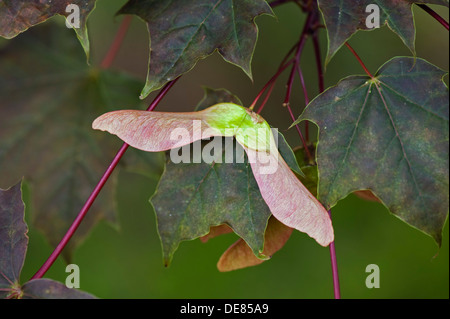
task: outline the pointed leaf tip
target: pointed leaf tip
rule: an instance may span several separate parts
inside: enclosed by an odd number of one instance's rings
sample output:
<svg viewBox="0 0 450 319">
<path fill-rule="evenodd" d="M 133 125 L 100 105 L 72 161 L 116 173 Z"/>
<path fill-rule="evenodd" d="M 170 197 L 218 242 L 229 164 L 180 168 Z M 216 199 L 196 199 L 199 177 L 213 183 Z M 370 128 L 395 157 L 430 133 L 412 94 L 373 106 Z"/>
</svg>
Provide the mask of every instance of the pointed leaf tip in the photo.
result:
<svg viewBox="0 0 450 319">
<path fill-rule="evenodd" d="M 44 1 L 16 0 L 14 1 L 0 1 L 0 37 L 10 39 L 34 26 L 38 25 L 52 17 L 58 15 L 66 17 L 67 23 L 71 25 L 85 52 L 88 62 L 90 49 L 87 27 L 87 22 L 88 18 L 96 6 L 96 0 L 82 0 L 60 1 Z M 76 17 L 73 22 L 71 22 L 74 17 Z"/>
<path fill-rule="evenodd" d="M 388 25 L 391 30 L 398 35 L 403 42 L 415 57 L 416 53 L 415 42 L 416 32 L 412 7 L 413 4 L 426 3 L 440 5 L 449 7 L 449 0 L 398 0 L 394 1 L 388 0 L 360 0 L 356 3 L 353 1 L 319 0 L 318 3 L 327 27 L 328 43 L 328 51 L 325 62 L 326 66 L 348 39 L 349 40 L 356 32 L 361 30 L 366 31 L 376 30 L 384 25 Z M 379 22 L 379 27 L 368 25 L 367 19 L 373 17 L 375 12 L 374 10 L 378 10 Z M 368 6 L 375 5 L 376 9 Z"/>
</svg>

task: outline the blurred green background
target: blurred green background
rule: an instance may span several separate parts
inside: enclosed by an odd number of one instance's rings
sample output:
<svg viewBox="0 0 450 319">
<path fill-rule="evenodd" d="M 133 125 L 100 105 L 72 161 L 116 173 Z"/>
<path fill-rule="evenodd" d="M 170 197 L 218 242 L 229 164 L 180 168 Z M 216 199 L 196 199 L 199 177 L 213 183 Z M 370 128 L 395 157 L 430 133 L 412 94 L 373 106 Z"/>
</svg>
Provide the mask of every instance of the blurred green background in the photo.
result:
<svg viewBox="0 0 450 319">
<path fill-rule="evenodd" d="M 148 201 L 158 181 L 132 173 L 122 172 L 119 177 L 118 201 L 120 228 L 119 232 L 105 222 L 100 223 L 75 253 L 73 262 L 79 265 L 81 272 L 81 289 L 103 298 L 333 298 L 333 292 L 329 251 L 303 233 L 295 232 L 284 248 L 269 261 L 258 266 L 227 273 L 219 273 L 215 266 L 220 256 L 238 237 L 232 233 L 210 240 L 206 245 L 197 240 L 181 243 L 170 267 L 163 267 L 161 247 L 156 229 L 154 213 Z M 449 298 L 449 251 L 448 220 L 444 229 L 443 244 L 440 250 L 430 237 L 410 227 L 391 214 L 380 204 L 365 201 L 351 194 L 332 209 L 342 298 Z M 305 16 L 294 4 L 287 4 L 275 9 L 277 19 L 266 16 L 257 18 L 260 34 L 253 61 L 253 82 L 238 68 L 225 62 L 217 53 L 203 60 L 178 82 L 159 106 L 160 111 L 191 111 L 203 95 L 202 85 L 214 88 L 227 88 L 248 105 L 276 70 L 280 61 L 299 37 Z M 385 27 L 371 32 L 360 32 L 349 41 L 373 73 L 393 56 L 412 55 L 396 35 Z M 100 0 L 88 23 L 92 50 L 92 65 L 99 65 L 109 47 L 123 17 L 114 15 L 126 0 Z M 414 7 L 417 31 L 417 52 L 419 56 L 448 71 L 449 44 L 447 31 L 418 7 Z M 138 18 L 134 18 L 130 29 L 112 68 L 126 71 L 145 81 L 148 59 L 148 34 L 144 23 Z M 285 134 L 292 148 L 300 144 L 295 130 L 286 130 L 291 123 L 286 109 L 282 107 L 288 71 L 280 79 L 262 115 Z M 30 278 L 50 254 L 52 250 L 42 235 L 30 226 L 30 242 L 22 278 L 22 282 Z M 364 73 L 361 67 L 348 50 L 343 47 L 327 67 L 325 76 L 326 88 L 348 75 Z M 317 94 L 317 77 L 312 45 L 309 40 L 302 58 L 302 65 L 311 99 Z M 365 285 L 367 264 L 377 264 L 380 268 L 380 289 L 368 289 Z M 45 276 L 64 282 L 67 275 L 63 261 L 59 259 Z M 297 117 L 304 107 L 302 91 L 297 81 L 291 104 Z M 438 12 L 448 20 L 448 9 L 432 6 Z M 326 52 L 326 34 L 321 31 L 323 57 Z M 27 207 L 26 217 L 29 222 L 33 207 Z M 24 196 L 27 203 L 30 195 L 27 191 Z M 155 97 L 154 92 L 146 101 Z"/>
</svg>

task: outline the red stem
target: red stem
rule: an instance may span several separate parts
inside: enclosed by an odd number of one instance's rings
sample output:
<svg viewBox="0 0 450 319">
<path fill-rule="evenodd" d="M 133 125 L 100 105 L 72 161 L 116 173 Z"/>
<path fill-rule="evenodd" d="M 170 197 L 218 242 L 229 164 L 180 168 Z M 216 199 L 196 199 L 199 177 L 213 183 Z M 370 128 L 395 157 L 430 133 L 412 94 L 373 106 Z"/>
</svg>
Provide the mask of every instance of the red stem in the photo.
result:
<svg viewBox="0 0 450 319">
<path fill-rule="evenodd" d="M 318 80 L 319 94 L 324 92 L 325 88 L 324 81 L 324 73 L 323 69 L 321 53 L 319 39 L 317 30 L 315 30 L 312 36 L 315 57 L 316 59 L 316 64 L 317 68 Z M 305 127 L 307 128 L 309 124 L 308 120 L 307 122 L 306 120 Z M 317 24 L 321 21 L 316 17 L 317 21 L 316 19 Z"/>
<path fill-rule="evenodd" d="M 253 109 L 259 99 L 268 87 L 269 87 L 269 89 L 266 95 L 257 112 L 257 114 L 260 114 L 267 102 L 270 97 L 275 85 L 276 81 L 281 74 L 286 68 L 288 65 L 294 61 L 294 59 L 291 59 L 287 64 L 286 62 L 291 54 L 293 53 L 295 49 L 298 45 L 298 43 L 296 43 L 288 52 L 283 59 L 280 64 L 277 73 L 269 81 L 259 93 L 250 107 L 250 109 Z"/>
<path fill-rule="evenodd" d="M 271 95 L 276 83 L 276 81 L 273 81 L 270 86 L 266 95 L 257 112 L 257 114 L 260 114 L 267 102 Z"/>
<path fill-rule="evenodd" d="M 287 84 L 287 90 L 283 104 L 285 106 L 289 105 L 290 100 L 291 96 L 294 78 L 296 69 L 298 65 L 297 60 L 298 59 L 296 59 L 291 69 Z"/>
<path fill-rule="evenodd" d="M 131 22 L 133 16 L 132 15 L 128 15 L 124 17 L 124 18 L 112 43 L 100 66 L 102 69 L 106 69 L 110 67 L 116 56 L 120 48 L 124 38 L 127 32 Z"/>
<path fill-rule="evenodd" d="M 319 93 L 323 93 L 325 89 L 324 82 L 324 74 L 321 55 L 320 45 L 317 32 L 314 32 L 312 37 L 313 41 L 315 55 L 318 75 L 318 79 Z M 331 261 L 333 284 L 334 295 L 335 299 L 341 299 L 339 278 L 337 261 L 337 257 L 335 245 L 334 240 L 329 246 L 330 257 Z M 331 210 L 328 211 L 330 219 L 332 219 Z"/>
<path fill-rule="evenodd" d="M 269 86 L 277 80 L 278 78 L 287 67 L 294 62 L 294 59 L 290 59 L 286 64 L 279 68 L 274 76 L 270 79 L 259 93 L 249 108 L 252 109 L 253 109 L 256 104 L 261 97 Z"/>
<path fill-rule="evenodd" d="M 319 91 L 320 93 L 324 92 L 325 89 L 324 84 L 324 74 L 323 70 L 321 54 L 319 41 L 317 32 L 314 32 L 313 36 L 312 36 L 316 61 L 318 76 L 319 87 Z"/>
<path fill-rule="evenodd" d="M 297 64 L 297 72 L 299 76 L 300 80 L 304 95 L 305 103 L 305 108 L 309 103 L 309 98 L 307 90 L 305 81 L 303 75 L 303 73 L 299 64 Z M 309 142 L 309 122 L 307 121 L 305 121 L 305 139 L 308 144 Z"/>
<path fill-rule="evenodd" d="M 298 42 L 294 44 L 283 59 L 281 63 L 280 62 L 280 67 L 286 62 L 289 57 L 296 49 L 299 45 L 299 42 Z"/>
<path fill-rule="evenodd" d="M 60 242 L 49 257 L 37 272 L 33 276 L 30 280 L 35 279 L 42 278 L 58 257 L 74 234 L 84 218 L 100 192 L 130 145 L 124 143 L 117 153 L 109 166 L 92 192 L 70 227 Z M 147 111 L 153 111 L 154 109 L 179 78 L 167 83 L 152 102 L 147 109 Z"/>
<path fill-rule="evenodd" d="M 307 90 L 305 81 L 302 70 L 300 66 L 301 65 L 297 65 L 297 73 L 298 73 L 301 84 L 303 90 L 305 102 L 305 106 L 307 106 L 308 105 L 310 101 L 309 100 L 309 96 Z"/>
<path fill-rule="evenodd" d="M 337 259 L 336 254 L 335 245 L 334 240 L 329 246 L 331 262 L 332 270 L 333 281 L 334 295 L 335 299 L 341 299 L 340 291 L 340 287 L 338 271 Z M 331 210 L 329 210 L 328 213 L 330 217 L 330 219 L 332 218 L 331 214 Z"/>
<path fill-rule="evenodd" d="M 72 224 L 60 242 L 49 257 L 37 272 L 33 276 L 30 280 L 35 279 L 42 278 L 48 270 L 53 264 L 61 253 L 79 226 L 98 195 L 113 171 L 123 155 L 126 151 L 129 145 L 127 144 L 123 144 L 106 171 L 96 186 L 81 210 Z"/>
<path fill-rule="evenodd" d="M 443 26 L 447 29 L 447 32 L 449 29 L 449 23 L 443 18 L 433 10 L 431 8 L 424 4 L 416 4 L 434 18 Z"/>
<path fill-rule="evenodd" d="M 356 52 L 350 45 L 347 41 L 345 44 L 347 47 L 352 53 L 356 58 L 367 74 L 367 75 L 373 79 L 374 77 L 367 68 L 362 60 Z"/>
<path fill-rule="evenodd" d="M 306 153 L 309 160 L 309 161 L 313 161 L 313 158 L 311 153 L 310 152 L 306 142 L 301 131 L 301 130 L 298 125 L 295 125 L 296 128 L 302 143 Z M 296 120 L 296 119 L 289 104 L 286 105 L 286 106 L 293 122 L 297 121 Z"/>
</svg>

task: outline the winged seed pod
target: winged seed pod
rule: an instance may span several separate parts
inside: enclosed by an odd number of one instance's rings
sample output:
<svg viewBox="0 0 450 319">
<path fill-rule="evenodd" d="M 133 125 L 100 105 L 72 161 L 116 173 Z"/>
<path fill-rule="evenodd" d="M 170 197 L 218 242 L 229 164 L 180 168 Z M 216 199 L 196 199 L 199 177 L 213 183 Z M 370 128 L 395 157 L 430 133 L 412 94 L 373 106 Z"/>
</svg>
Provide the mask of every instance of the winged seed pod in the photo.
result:
<svg viewBox="0 0 450 319">
<path fill-rule="evenodd" d="M 273 216 L 285 225 L 305 233 L 316 240 L 321 246 L 328 246 L 334 239 L 334 234 L 330 218 L 324 207 L 306 188 L 298 179 L 283 159 L 279 153 L 270 127 L 266 121 L 259 115 L 244 107 L 231 103 L 220 103 L 198 112 L 153 112 L 133 110 L 123 110 L 106 113 L 96 119 L 91 126 L 95 129 L 105 131 L 116 135 L 129 145 L 138 149 L 151 152 L 165 151 L 192 143 L 198 140 L 218 136 L 234 136 L 246 151 L 255 178 L 261 193 Z"/>
</svg>

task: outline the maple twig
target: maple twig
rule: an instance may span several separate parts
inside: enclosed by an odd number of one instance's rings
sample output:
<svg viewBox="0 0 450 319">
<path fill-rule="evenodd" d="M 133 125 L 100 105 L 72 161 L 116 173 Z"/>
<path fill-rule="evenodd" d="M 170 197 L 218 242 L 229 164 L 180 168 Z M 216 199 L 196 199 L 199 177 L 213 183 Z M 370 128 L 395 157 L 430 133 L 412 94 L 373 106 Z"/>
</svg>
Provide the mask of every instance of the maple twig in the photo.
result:
<svg viewBox="0 0 450 319">
<path fill-rule="evenodd" d="M 276 81 L 273 81 L 270 85 L 270 86 L 263 101 L 260 106 L 257 112 L 257 114 L 260 114 L 267 102 L 271 95 L 276 83 Z"/>
<path fill-rule="evenodd" d="M 345 42 L 345 44 L 347 47 L 352 53 L 356 58 L 368 76 L 372 78 L 373 79 L 374 77 L 367 68 L 362 60 L 356 52 L 350 45 L 348 42 Z"/>
<path fill-rule="evenodd" d="M 301 65 L 297 65 L 297 73 L 299 77 L 303 91 L 305 103 L 305 107 L 306 106 L 309 104 L 310 100 L 309 99 L 309 95 L 306 86 L 306 84 L 301 67 L 299 66 Z"/>
<path fill-rule="evenodd" d="M 275 85 L 276 81 L 278 78 L 287 67 L 291 63 L 295 60 L 292 59 L 288 61 L 290 62 L 286 62 L 290 56 L 295 50 L 298 44 L 297 42 L 288 52 L 283 59 L 280 64 L 276 73 L 263 88 L 259 93 L 255 99 L 249 109 L 253 109 L 259 99 L 268 87 L 269 88 L 267 93 L 256 114 L 260 114 L 267 102 L 270 97 Z"/>
<path fill-rule="evenodd" d="M 334 241 L 330 243 L 329 248 L 331 261 L 332 271 L 333 281 L 334 295 L 335 299 L 341 299 L 340 291 L 340 287 L 338 271 L 337 259 L 335 246 L 335 242 Z M 329 210 L 328 213 L 330 217 L 330 219 L 332 218 L 331 214 L 331 210 Z"/>
<path fill-rule="evenodd" d="M 277 70 L 276 74 L 272 76 L 272 78 L 267 82 L 263 88 L 258 94 L 252 103 L 249 108 L 250 108 L 252 111 L 258 101 L 270 85 L 271 87 L 272 83 L 274 83 L 283 72 L 286 68 L 294 62 L 294 59 L 292 59 L 287 62 L 281 67 Z M 257 113 L 260 113 L 261 110 L 261 106 L 260 109 Z"/>
<path fill-rule="evenodd" d="M 84 218 L 97 197 L 128 148 L 130 146 L 126 143 L 124 143 L 119 150 L 106 170 L 85 203 L 72 224 L 60 242 L 49 257 L 37 272 L 33 276 L 31 279 L 35 279 L 42 278 L 58 257 L 74 234 Z M 161 90 L 152 102 L 147 109 L 147 111 L 153 111 L 179 78 L 167 83 Z"/>
<path fill-rule="evenodd" d="M 128 144 L 123 144 L 106 171 L 105 172 L 80 211 L 66 233 L 47 260 L 44 263 L 39 270 L 35 273 L 31 279 L 35 279 L 42 278 L 48 270 L 53 264 L 61 253 L 72 237 L 86 215 L 89 209 L 92 205 L 98 195 L 120 160 L 128 148 Z"/>
<path fill-rule="evenodd" d="M 101 63 L 100 67 L 104 69 L 106 69 L 110 67 L 116 56 L 120 48 L 124 38 L 128 30 L 133 16 L 132 15 L 128 15 L 126 16 L 125 16 L 120 25 L 112 44 L 111 45 L 107 53 Z"/>
<path fill-rule="evenodd" d="M 301 57 L 306 41 L 311 30 L 311 24 L 313 20 L 313 14 L 308 14 L 308 15 L 297 46 L 294 60 L 290 75 L 287 84 L 287 89 L 284 101 L 283 106 L 287 107 L 289 113 L 292 120 L 295 122 L 295 117 L 290 106 L 290 101 L 292 90 L 295 73 L 299 67 Z M 314 160 L 309 150 L 307 141 L 304 137 L 298 125 L 295 125 L 296 129 L 298 133 L 304 148 L 307 156 L 310 162 Z M 306 89 L 304 86 L 304 90 Z"/>
<path fill-rule="evenodd" d="M 446 20 L 433 10 L 431 8 L 424 4 L 417 4 L 418 6 L 434 18 L 443 26 L 447 29 L 447 32 L 449 29 L 449 24 Z"/>
<path fill-rule="evenodd" d="M 324 92 L 325 88 L 324 81 L 324 71 L 322 61 L 320 46 L 318 35 L 318 29 L 319 31 L 318 27 L 312 34 L 312 38 L 316 63 L 318 79 L 318 82 L 319 94 Z M 310 122 L 306 121 L 305 126 L 305 128 L 308 135 L 309 132 L 308 127 Z M 319 24 L 319 19 L 317 14 L 316 17 L 316 23 Z M 309 104 L 309 100 L 308 99 L 307 105 Z"/>
</svg>

